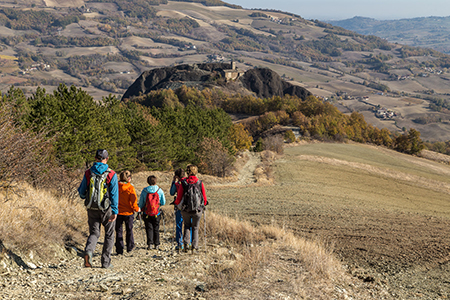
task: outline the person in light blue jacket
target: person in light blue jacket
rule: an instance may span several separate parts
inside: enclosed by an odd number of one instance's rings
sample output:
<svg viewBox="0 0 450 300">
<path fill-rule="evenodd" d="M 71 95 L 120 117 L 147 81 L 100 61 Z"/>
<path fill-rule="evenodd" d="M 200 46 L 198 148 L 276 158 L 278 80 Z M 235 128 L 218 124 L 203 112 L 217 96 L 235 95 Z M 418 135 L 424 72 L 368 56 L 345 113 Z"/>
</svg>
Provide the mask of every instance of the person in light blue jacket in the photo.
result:
<svg viewBox="0 0 450 300">
<path fill-rule="evenodd" d="M 143 189 L 141 193 L 138 205 L 143 213 L 143 217 L 146 231 L 147 238 L 147 242 L 148 250 L 152 249 L 152 245 L 154 245 L 154 249 L 158 250 L 160 245 L 159 224 L 160 226 L 161 213 L 160 206 L 164 206 L 166 201 L 165 198 L 164 193 L 156 184 L 156 176 L 150 175 L 147 179 L 149 186 Z"/>
</svg>

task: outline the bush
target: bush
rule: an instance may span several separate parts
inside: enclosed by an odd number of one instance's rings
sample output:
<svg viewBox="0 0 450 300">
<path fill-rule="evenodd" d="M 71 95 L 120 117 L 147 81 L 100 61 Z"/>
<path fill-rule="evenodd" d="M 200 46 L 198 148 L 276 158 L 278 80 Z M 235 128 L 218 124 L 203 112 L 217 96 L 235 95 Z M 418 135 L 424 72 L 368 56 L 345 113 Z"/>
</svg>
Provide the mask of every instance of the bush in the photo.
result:
<svg viewBox="0 0 450 300">
<path fill-rule="evenodd" d="M 268 150 L 281 154 L 283 153 L 283 145 L 284 143 L 282 135 L 273 135 L 275 136 L 270 136 L 268 137 L 263 140 L 263 144 L 264 150 Z"/>
<path fill-rule="evenodd" d="M 204 138 L 199 147 L 199 151 L 198 156 L 200 161 L 199 166 L 201 171 L 207 174 L 217 176 L 224 177 L 228 174 L 232 167 L 234 161 L 234 157 L 230 155 L 226 148 L 224 147 L 218 139 L 210 138 Z"/>
<path fill-rule="evenodd" d="M 284 135 L 284 139 L 289 143 L 295 142 L 296 140 L 295 134 L 294 134 L 292 130 L 287 130 L 289 131 L 286 131 Z"/>
</svg>

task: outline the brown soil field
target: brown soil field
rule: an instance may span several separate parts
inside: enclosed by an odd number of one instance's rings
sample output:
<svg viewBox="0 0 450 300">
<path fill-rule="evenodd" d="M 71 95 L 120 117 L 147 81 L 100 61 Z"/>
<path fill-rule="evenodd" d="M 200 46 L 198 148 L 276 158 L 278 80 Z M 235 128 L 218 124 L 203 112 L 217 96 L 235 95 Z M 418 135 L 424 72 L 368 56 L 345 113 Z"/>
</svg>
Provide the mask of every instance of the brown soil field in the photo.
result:
<svg viewBox="0 0 450 300">
<path fill-rule="evenodd" d="M 286 227 L 301 237 L 318 240 L 334 246 L 335 253 L 348 268 L 349 272 L 364 281 L 389 285 L 393 299 L 447 299 L 450 295 L 450 237 L 447 232 L 450 225 L 450 165 L 414 157 L 377 147 L 353 144 L 327 144 L 319 143 L 285 148 L 284 153 L 272 164 L 275 184 L 236 184 L 225 187 L 211 184 L 207 185 L 211 210 L 243 220 L 248 220 L 257 225 L 276 224 Z"/>
</svg>

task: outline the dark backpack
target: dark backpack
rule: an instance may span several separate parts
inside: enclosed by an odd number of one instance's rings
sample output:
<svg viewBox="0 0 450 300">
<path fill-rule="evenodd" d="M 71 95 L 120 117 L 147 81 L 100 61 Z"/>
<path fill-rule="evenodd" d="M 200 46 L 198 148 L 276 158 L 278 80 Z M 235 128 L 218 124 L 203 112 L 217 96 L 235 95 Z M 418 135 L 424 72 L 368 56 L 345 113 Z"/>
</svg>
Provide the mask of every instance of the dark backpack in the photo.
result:
<svg viewBox="0 0 450 300">
<path fill-rule="evenodd" d="M 111 174 L 114 175 L 114 172 L 109 168 L 102 174 L 98 174 L 94 173 L 89 170 L 86 172 L 88 183 L 88 194 L 85 200 L 85 205 L 87 209 L 106 211 L 110 206 L 110 197 L 108 187 L 112 177 Z"/>
<path fill-rule="evenodd" d="M 185 179 L 180 183 L 182 183 L 184 193 L 183 194 L 183 201 L 182 210 L 188 212 L 197 212 L 204 207 L 204 203 L 202 191 L 201 187 L 203 183 L 199 180 L 195 183 L 188 183 Z"/>
<path fill-rule="evenodd" d="M 144 209 L 144 213 L 149 216 L 154 216 L 158 215 L 160 206 L 160 200 L 158 192 L 160 188 L 158 188 L 158 190 L 154 193 L 148 193 L 147 195 L 145 204 Z"/>
</svg>

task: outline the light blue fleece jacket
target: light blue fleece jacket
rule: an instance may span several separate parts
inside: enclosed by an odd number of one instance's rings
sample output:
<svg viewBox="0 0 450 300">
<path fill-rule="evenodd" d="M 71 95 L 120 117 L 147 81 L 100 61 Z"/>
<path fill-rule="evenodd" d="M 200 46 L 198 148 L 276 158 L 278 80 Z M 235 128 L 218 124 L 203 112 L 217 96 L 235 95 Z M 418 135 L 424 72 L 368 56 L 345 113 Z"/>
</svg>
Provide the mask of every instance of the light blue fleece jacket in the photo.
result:
<svg viewBox="0 0 450 300">
<path fill-rule="evenodd" d="M 118 182 L 117 176 L 118 175 L 114 174 L 111 180 L 110 184 L 108 188 L 110 197 L 112 214 L 118 215 L 118 199 L 119 201 Z M 103 174 L 109 167 L 108 165 L 100 162 L 95 162 L 90 169 L 92 173 L 99 174 Z M 80 198 L 85 199 L 88 191 L 88 183 L 85 174 L 81 183 L 78 189 L 78 191 Z"/>
<path fill-rule="evenodd" d="M 148 193 L 155 193 L 158 189 L 159 200 L 160 198 L 160 206 L 161 206 L 165 205 L 165 201 L 166 202 L 163 190 L 161 189 L 156 185 L 151 185 L 153 186 L 149 186 L 143 189 L 140 195 L 139 201 L 138 205 L 141 209 L 143 211 Z M 161 211 L 157 214 L 160 215 Z"/>
</svg>

